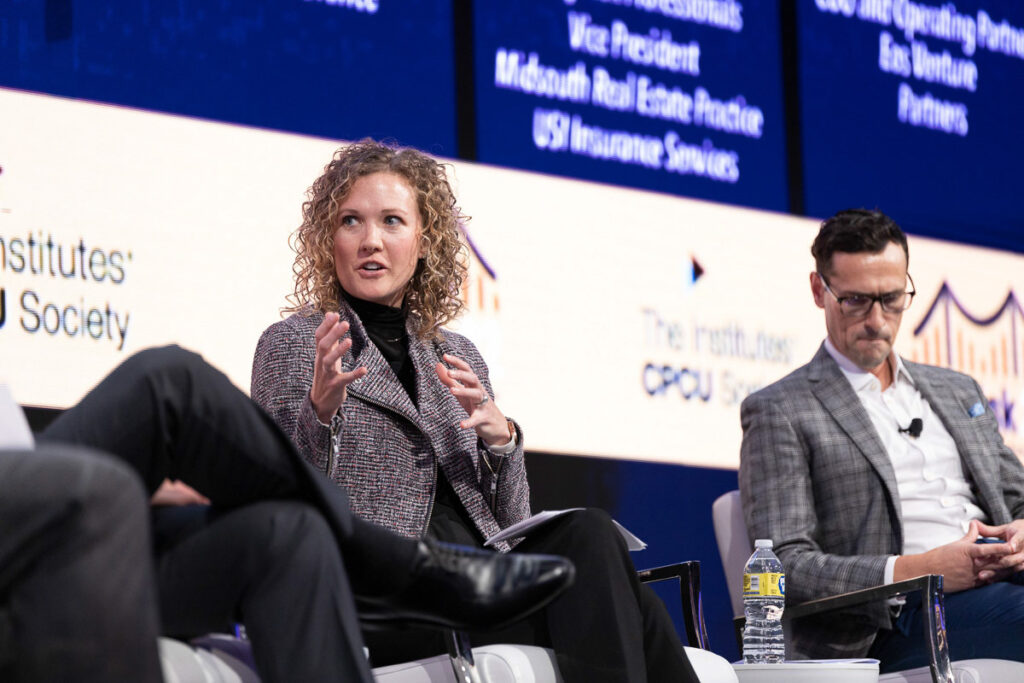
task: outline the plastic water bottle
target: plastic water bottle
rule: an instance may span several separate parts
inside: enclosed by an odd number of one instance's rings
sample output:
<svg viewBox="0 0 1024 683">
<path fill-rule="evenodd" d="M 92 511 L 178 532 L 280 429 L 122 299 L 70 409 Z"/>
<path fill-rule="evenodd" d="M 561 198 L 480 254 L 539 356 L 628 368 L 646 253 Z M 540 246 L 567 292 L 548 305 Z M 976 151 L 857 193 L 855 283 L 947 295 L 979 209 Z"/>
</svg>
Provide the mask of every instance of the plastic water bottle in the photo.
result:
<svg viewBox="0 0 1024 683">
<path fill-rule="evenodd" d="M 773 542 L 769 539 L 757 539 L 755 543 L 755 550 L 745 566 L 743 580 L 743 592 L 745 623 L 743 635 L 743 663 L 778 663 L 785 659 L 785 646 L 781 619 L 785 602 L 785 577 L 781 563 L 772 550 Z"/>
</svg>

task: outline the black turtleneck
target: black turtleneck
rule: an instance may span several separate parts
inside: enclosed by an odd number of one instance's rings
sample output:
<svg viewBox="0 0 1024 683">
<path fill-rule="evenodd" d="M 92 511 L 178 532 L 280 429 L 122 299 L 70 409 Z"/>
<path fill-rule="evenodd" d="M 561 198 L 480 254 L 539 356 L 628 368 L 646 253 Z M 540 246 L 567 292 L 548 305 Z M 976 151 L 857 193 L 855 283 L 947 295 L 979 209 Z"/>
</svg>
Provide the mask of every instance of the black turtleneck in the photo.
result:
<svg viewBox="0 0 1024 683">
<path fill-rule="evenodd" d="M 417 397 L 415 371 L 409 356 L 405 312 L 401 309 L 356 298 L 344 292 L 344 297 L 362 322 L 368 336 L 389 364 L 408 394 L 414 405 L 417 405 Z"/>
<path fill-rule="evenodd" d="M 409 354 L 405 312 L 401 309 L 360 299 L 343 292 L 344 297 L 362 322 L 368 336 L 393 370 L 412 401 L 418 408 L 415 371 Z M 441 468 L 437 467 L 437 487 L 427 534 L 442 541 L 474 546 L 482 546 L 482 537 Z"/>
</svg>

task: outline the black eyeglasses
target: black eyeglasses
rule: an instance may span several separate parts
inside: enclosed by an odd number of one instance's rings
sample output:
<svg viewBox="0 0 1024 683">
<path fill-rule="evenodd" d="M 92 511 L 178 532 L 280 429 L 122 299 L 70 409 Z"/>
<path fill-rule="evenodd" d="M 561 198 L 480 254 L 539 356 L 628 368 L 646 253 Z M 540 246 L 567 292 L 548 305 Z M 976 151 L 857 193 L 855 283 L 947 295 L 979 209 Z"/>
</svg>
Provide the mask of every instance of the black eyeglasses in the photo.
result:
<svg viewBox="0 0 1024 683">
<path fill-rule="evenodd" d="M 875 296 L 864 294 L 855 294 L 840 297 L 831 290 L 825 277 L 819 272 L 818 274 L 825 288 L 837 301 L 843 314 L 852 317 L 862 316 L 868 313 L 877 301 L 885 313 L 896 314 L 901 313 L 909 308 L 916 293 L 913 281 L 908 272 L 907 276 L 911 287 L 908 291 L 891 292 Z"/>
</svg>

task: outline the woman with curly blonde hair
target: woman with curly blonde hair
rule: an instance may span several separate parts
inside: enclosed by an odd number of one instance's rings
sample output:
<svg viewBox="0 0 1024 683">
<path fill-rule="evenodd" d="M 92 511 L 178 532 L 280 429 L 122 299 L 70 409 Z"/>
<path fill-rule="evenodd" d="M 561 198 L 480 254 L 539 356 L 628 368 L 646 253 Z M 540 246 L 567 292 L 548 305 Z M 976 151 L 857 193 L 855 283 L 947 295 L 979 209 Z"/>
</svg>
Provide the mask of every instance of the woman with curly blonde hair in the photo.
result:
<svg viewBox="0 0 1024 683">
<path fill-rule="evenodd" d="M 293 235 L 295 285 L 290 312 L 310 308 L 323 312 L 336 311 L 341 286 L 334 273 L 334 238 L 341 204 L 359 179 L 377 173 L 390 173 L 403 177 L 413 191 L 422 218 L 421 247 L 422 257 L 406 287 L 403 309 L 414 316 L 417 336 L 427 338 L 436 336 L 438 328 L 457 317 L 464 306 L 460 296 L 461 285 L 466 273 L 465 250 L 460 239 L 460 224 L 467 219 L 457 205 L 443 165 L 413 149 L 395 149 L 367 140 L 339 149 L 309 191 L 309 198 L 303 205 L 303 222 Z"/>
<path fill-rule="evenodd" d="M 360 516 L 409 537 L 426 537 L 473 547 L 531 514 L 520 427 L 497 408 L 486 365 L 475 346 L 466 338 L 441 327 L 461 311 L 460 291 L 466 268 L 459 233 L 462 215 L 441 164 L 420 152 L 365 140 L 340 149 L 309 190 L 301 225 L 293 237 L 295 285 L 289 317 L 269 327 L 259 340 L 253 365 L 252 398 L 274 417 L 307 460 L 348 492 L 353 510 Z M 542 527 L 516 546 L 515 551 L 555 553 L 568 556 L 576 565 L 577 584 L 534 619 L 491 640 L 553 645 L 565 681 L 696 680 L 663 605 L 651 590 L 639 584 L 622 540 L 607 514 L 590 510 L 571 513 Z M 439 653 L 445 646 L 427 637 L 366 635 L 376 665 Z M 511 551 L 510 543 L 498 542 L 498 550 Z"/>
</svg>

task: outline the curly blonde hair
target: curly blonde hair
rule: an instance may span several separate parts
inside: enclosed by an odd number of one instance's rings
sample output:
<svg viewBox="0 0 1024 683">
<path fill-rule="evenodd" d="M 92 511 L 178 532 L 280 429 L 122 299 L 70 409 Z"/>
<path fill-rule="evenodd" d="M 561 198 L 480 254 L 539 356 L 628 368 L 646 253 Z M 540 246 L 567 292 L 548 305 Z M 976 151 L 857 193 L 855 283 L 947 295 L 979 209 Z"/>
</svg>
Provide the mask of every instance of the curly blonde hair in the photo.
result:
<svg viewBox="0 0 1024 683">
<path fill-rule="evenodd" d="M 415 193 L 423 227 L 421 237 L 424 249 L 405 293 L 403 308 L 412 321 L 416 335 L 421 339 L 438 338 L 440 328 L 460 314 L 464 305 L 460 296 L 462 284 L 467 271 L 465 247 L 460 239 L 460 225 L 469 219 L 458 207 L 443 164 L 412 148 L 401 148 L 367 138 L 337 150 L 322 174 L 307 191 L 307 198 L 302 207 L 303 221 L 288 241 L 296 253 L 293 268 L 295 287 L 285 312 L 337 311 L 342 290 L 337 276 L 333 252 L 333 239 L 338 223 L 338 211 L 358 179 L 379 172 L 393 173 L 404 178 Z"/>
</svg>

